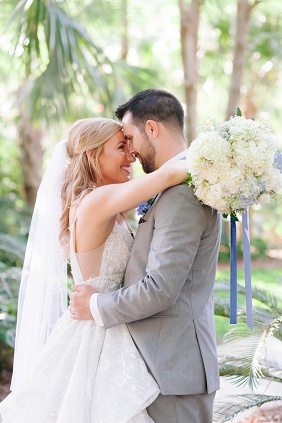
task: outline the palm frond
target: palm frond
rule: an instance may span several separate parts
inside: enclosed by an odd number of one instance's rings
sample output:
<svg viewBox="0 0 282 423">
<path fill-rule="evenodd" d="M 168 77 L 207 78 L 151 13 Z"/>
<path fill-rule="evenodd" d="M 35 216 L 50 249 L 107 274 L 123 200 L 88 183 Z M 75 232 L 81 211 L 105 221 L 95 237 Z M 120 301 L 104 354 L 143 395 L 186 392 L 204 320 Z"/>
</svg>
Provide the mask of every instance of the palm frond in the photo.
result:
<svg viewBox="0 0 282 423">
<path fill-rule="evenodd" d="M 254 287 L 253 290 L 253 298 L 259 301 L 263 304 L 268 307 L 272 310 L 276 310 L 278 314 L 282 314 L 282 298 L 277 296 L 277 294 L 263 288 L 258 287 Z"/>
<path fill-rule="evenodd" d="M 243 339 L 245 341 L 229 343 L 230 351 L 232 351 L 232 355 L 227 355 L 219 359 L 220 374 L 231 380 L 236 386 L 245 386 L 247 383 L 251 389 L 252 389 L 258 385 L 258 380 L 263 376 L 261 362 L 264 356 L 264 340 L 262 336 L 257 335 L 253 335 Z"/>
<path fill-rule="evenodd" d="M 40 42 L 42 35 L 42 30 L 46 16 L 47 4 L 39 0 L 21 0 L 15 9 L 8 22 L 8 26 L 15 26 L 16 28 L 14 36 L 15 40 L 15 53 L 20 56 L 26 67 L 26 71 L 27 77 L 32 71 L 35 72 L 34 64 L 35 62 L 37 67 L 40 63 L 40 68 L 44 62 L 46 66 L 46 56 L 44 61 L 41 60 L 44 58 L 44 43 Z"/>
<path fill-rule="evenodd" d="M 16 320 L 18 297 L 18 292 L 19 288 L 22 269 L 18 267 L 11 267 L 0 271 L 0 340 L 4 342 L 8 345 L 13 348 L 14 347 L 16 326 Z"/>
<path fill-rule="evenodd" d="M 280 401 L 282 400 L 282 396 L 273 396 L 250 394 L 241 395 L 231 396 L 227 397 L 225 401 L 215 401 L 215 407 L 214 418 L 213 423 L 224 423 L 229 421 L 235 417 L 239 414 L 253 407 L 260 406 L 267 403 L 271 402 Z M 231 402 L 226 402 L 229 400 Z"/>
<path fill-rule="evenodd" d="M 252 288 L 252 298 L 258 301 L 262 304 L 268 307 L 272 310 L 276 310 L 279 315 L 282 315 L 282 299 L 273 293 L 262 288 L 256 286 Z M 215 292 L 219 291 L 228 292 L 230 291 L 230 282 L 225 280 L 221 280 L 215 284 Z M 240 294 L 245 294 L 245 289 L 243 285 L 238 284 L 237 291 Z"/>
<path fill-rule="evenodd" d="M 22 240 L 16 239 L 9 235 L 0 233 L 0 250 L 1 252 L 14 257 L 20 261 L 22 264 L 24 257 L 26 245 Z"/>
<path fill-rule="evenodd" d="M 5 313 L 2 313 L 2 317 L 4 314 L 5 318 L 0 318 L 0 341 L 2 341 L 6 344 L 12 348 L 14 348 L 15 344 L 16 323 L 16 317 Z"/>
<path fill-rule="evenodd" d="M 220 375 L 227 378 L 225 379 L 233 379 L 235 384 L 239 386 L 246 386 L 246 373 L 249 369 L 249 364 L 246 359 L 232 356 L 219 357 Z M 272 382 L 273 381 L 277 382 L 282 383 L 282 378 L 281 369 L 279 366 L 275 366 L 275 363 L 263 360 L 262 364 L 259 370 L 256 375 L 256 379 L 261 378 Z"/>
<path fill-rule="evenodd" d="M 254 307 L 254 328 L 252 332 L 246 325 L 246 318 L 245 311 L 240 314 L 241 310 L 239 311 L 238 324 L 231 329 L 224 337 L 224 343 L 236 341 L 236 340 L 248 337 L 254 334 L 259 335 L 263 335 L 265 340 L 271 336 L 275 336 L 281 332 L 282 316 L 276 313 L 278 312 L 259 307 Z M 281 336 L 276 336 L 279 338 Z"/>
<path fill-rule="evenodd" d="M 20 267 L 11 267 L 1 271 L 0 276 L 0 295 L 1 295 L 7 299 L 12 299 L 18 295 L 19 283 L 21 278 L 22 268 Z"/>
<path fill-rule="evenodd" d="M 93 40 L 85 28 L 62 9 L 57 2 L 44 2 L 37 0 L 29 1 L 25 0 L 20 2 L 10 21 L 17 22 L 17 49 L 22 51 L 21 58 L 25 63 L 28 80 L 20 95 L 21 105 L 26 114 L 34 119 L 50 117 L 57 118 L 68 113 L 73 108 L 78 108 L 74 98 L 77 96 L 82 98 L 82 105 L 85 99 L 82 86 L 87 86 L 98 99 L 101 91 L 105 97 L 105 102 L 110 103 L 110 93 L 108 89 L 108 76 L 105 70 L 105 64 L 111 69 L 115 66 L 106 56 L 103 51 Z M 114 78 L 113 71 L 110 78 Z"/>
<path fill-rule="evenodd" d="M 214 314 L 218 316 L 227 317 L 231 316 L 230 315 L 230 303 L 229 301 L 219 297 L 215 297 L 214 300 Z"/>
<path fill-rule="evenodd" d="M 264 378 L 270 381 L 274 381 L 277 382 L 282 383 L 282 372 L 281 365 L 274 363 L 276 362 L 264 360 L 263 365 L 263 372 Z"/>
<path fill-rule="evenodd" d="M 8 234 L 16 239 L 19 239 L 25 242 L 26 240 L 30 225 L 31 218 L 32 212 L 32 207 L 29 205 L 17 195 L 11 198 L 8 195 L 0 197 L 0 208 L 1 212 L 0 216 L 0 233 Z"/>
<path fill-rule="evenodd" d="M 223 341 L 226 344 L 224 356 L 219 358 L 220 370 L 220 374 L 231 380 L 235 384 L 241 386 L 248 384 L 251 389 L 257 386 L 260 379 L 268 375 L 270 367 L 266 362 L 267 341 L 275 334 L 279 332 L 282 322 L 282 315 L 267 322 L 259 322 L 255 321 L 254 331 L 252 331 L 244 324 L 240 323 L 226 334 Z M 275 377 L 273 374 L 268 377 Z"/>
<path fill-rule="evenodd" d="M 114 110 L 117 104 L 124 101 L 128 95 L 153 83 L 152 78 L 155 74 L 149 70 L 130 66 L 123 61 L 113 62 L 105 55 L 103 49 L 95 43 L 86 28 L 66 12 L 67 5 L 60 1 L 44 2 L 40 0 L 21 0 L 18 5 L 9 23 L 16 25 L 17 40 L 15 51 L 25 65 L 27 80 L 21 88 L 19 98 L 22 115 L 32 121 L 42 119 L 48 122 L 62 118 L 75 118 L 79 116 L 89 114 L 89 109 L 93 110 L 93 98 L 100 110 L 104 110 L 104 114 L 114 114 Z M 85 101 L 86 97 L 90 99 L 88 109 Z M 130 92 L 125 93 L 124 88 L 130 86 Z"/>
</svg>

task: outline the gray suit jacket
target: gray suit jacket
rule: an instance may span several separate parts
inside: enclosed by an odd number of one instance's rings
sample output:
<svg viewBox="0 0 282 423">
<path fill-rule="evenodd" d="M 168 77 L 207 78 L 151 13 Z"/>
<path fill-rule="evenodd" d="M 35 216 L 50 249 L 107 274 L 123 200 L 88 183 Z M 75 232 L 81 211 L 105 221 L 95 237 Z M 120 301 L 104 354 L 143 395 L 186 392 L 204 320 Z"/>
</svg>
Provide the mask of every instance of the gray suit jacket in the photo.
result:
<svg viewBox="0 0 282 423">
<path fill-rule="evenodd" d="M 220 241 L 221 223 L 220 215 L 214 210 L 201 204 L 194 195 L 192 188 L 183 184 L 169 188 L 159 195 L 145 217 L 145 221 L 139 225 L 125 276 L 124 288 L 114 292 L 99 294 L 98 299 L 98 307 L 106 328 L 127 322 L 130 333 L 150 372 L 155 377 L 163 395 L 181 395 L 211 393 L 219 388 L 219 377 L 214 322 L 213 289 Z"/>
</svg>

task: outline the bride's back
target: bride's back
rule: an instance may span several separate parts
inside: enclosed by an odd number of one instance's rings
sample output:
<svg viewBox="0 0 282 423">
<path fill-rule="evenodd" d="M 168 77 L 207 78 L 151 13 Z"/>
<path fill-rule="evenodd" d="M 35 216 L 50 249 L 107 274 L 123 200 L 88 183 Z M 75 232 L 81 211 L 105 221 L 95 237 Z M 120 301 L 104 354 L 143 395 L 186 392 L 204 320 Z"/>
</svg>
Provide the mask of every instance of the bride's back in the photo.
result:
<svg viewBox="0 0 282 423">
<path fill-rule="evenodd" d="M 116 221 L 110 234 L 104 243 L 99 247 L 91 251 L 82 253 L 76 253 L 75 248 L 76 226 L 76 221 L 75 219 L 70 229 L 71 233 L 70 240 L 70 260 L 74 282 L 78 284 L 84 283 L 92 285 L 98 292 L 104 291 L 108 291 L 116 289 L 121 285 L 126 267 L 129 257 L 133 239 L 125 223 L 118 224 Z"/>
</svg>

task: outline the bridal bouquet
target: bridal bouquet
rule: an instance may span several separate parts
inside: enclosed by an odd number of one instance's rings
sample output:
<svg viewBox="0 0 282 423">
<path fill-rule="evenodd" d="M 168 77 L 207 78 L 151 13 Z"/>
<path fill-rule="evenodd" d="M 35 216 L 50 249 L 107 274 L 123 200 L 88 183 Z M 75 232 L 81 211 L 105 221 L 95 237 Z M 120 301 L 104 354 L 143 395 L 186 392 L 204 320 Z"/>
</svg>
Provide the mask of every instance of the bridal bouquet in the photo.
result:
<svg viewBox="0 0 282 423">
<path fill-rule="evenodd" d="M 202 125 L 199 136 L 191 145 L 188 150 L 187 159 L 190 179 L 188 184 L 193 186 L 195 194 L 201 202 L 218 210 L 225 217 L 230 214 L 235 219 L 237 213 L 242 213 L 250 205 L 258 203 L 264 204 L 278 196 L 278 192 L 282 186 L 282 154 L 277 151 L 277 141 L 269 125 L 265 123 L 260 123 L 251 119 L 244 118 L 239 109 L 239 116 L 232 117 L 227 121 L 221 123 L 207 122 Z"/>
<path fill-rule="evenodd" d="M 208 122 L 202 125 L 198 138 L 191 144 L 187 154 L 187 162 L 190 173 L 187 183 L 193 187 L 196 196 L 202 203 L 210 206 L 222 213 L 224 217 L 231 216 L 230 223 L 230 324 L 237 323 L 237 263 L 236 240 L 236 226 L 237 214 L 242 214 L 243 238 L 243 249 L 247 323 L 250 329 L 253 329 L 250 240 L 249 231 L 248 206 L 258 203 L 265 204 L 272 198 L 278 198 L 278 193 L 282 186 L 282 155 L 277 149 L 277 141 L 269 125 L 265 123 L 260 123 L 242 116 L 240 109 L 237 109 L 237 115 L 222 123 Z"/>
</svg>

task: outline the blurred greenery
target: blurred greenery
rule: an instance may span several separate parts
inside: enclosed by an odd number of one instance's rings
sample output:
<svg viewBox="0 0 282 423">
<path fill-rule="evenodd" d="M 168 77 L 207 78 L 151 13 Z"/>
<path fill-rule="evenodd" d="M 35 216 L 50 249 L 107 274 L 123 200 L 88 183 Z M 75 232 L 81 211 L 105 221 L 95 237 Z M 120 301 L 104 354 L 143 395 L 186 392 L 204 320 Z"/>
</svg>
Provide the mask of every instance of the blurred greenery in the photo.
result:
<svg viewBox="0 0 282 423">
<path fill-rule="evenodd" d="M 15 333 L 15 329 L 17 309 L 17 304 L 19 284 L 21 275 L 21 268 L 16 267 L 12 267 L 1 272 L 0 279 L 0 340 L 9 346 L 14 348 Z"/>
</svg>

